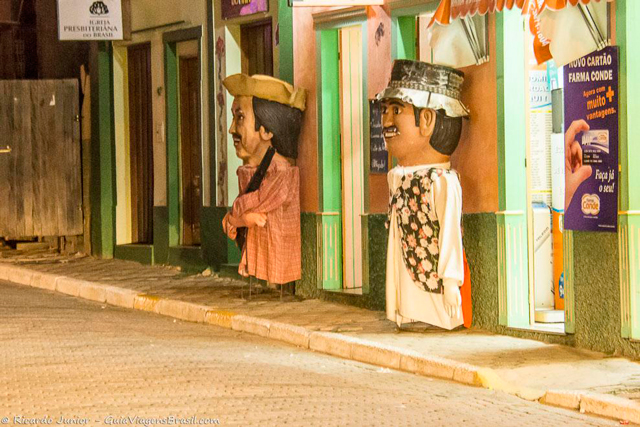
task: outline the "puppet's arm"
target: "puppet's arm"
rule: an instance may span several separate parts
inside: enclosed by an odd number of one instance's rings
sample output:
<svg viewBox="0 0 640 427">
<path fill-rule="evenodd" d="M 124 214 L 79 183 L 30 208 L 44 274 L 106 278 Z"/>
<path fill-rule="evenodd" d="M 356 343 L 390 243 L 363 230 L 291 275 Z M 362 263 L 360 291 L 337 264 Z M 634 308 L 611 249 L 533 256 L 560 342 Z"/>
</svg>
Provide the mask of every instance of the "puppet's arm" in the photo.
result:
<svg viewBox="0 0 640 427">
<path fill-rule="evenodd" d="M 253 192 L 247 193 L 237 197 L 233 204 L 230 216 L 230 222 L 239 226 L 249 226 L 256 225 L 263 226 L 266 219 L 266 214 L 276 209 L 286 202 L 292 189 L 298 185 L 299 177 L 297 168 L 290 167 L 283 169 L 276 169 L 267 173 L 259 189 Z"/>
<path fill-rule="evenodd" d="M 443 281 L 444 289 L 445 308 L 452 317 L 460 315 L 461 300 L 459 288 L 462 284 L 464 279 L 464 271 L 461 223 L 462 207 L 462 194 L 460 185 L 456 174 L 445 172 L 434 183 L 434 203 L 440 227 L 440 232 L 438 238 L 439 253 L 438 274 Z"/>
</svg>

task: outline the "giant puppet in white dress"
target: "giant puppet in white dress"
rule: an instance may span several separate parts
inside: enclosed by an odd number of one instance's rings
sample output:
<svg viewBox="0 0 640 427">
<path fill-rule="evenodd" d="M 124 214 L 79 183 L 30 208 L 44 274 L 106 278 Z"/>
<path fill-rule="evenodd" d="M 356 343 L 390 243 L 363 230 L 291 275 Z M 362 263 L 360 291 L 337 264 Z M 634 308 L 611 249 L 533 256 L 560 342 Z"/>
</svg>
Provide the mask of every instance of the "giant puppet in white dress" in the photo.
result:
<svg viewBox="0 0 640 427">
<path fill-rule="evenodd" d="M 459 99 L 464 74 L 454 69 L 417 61 L 399 60 L 394 62 L 390 84 L 378 97 L 382 102 L 384 135 L 388 150 L 397 160 L 397 166 L 387 173 L 390 192 L 389 213 L 389 230 L 386 281 L 386 317 L 400 326 L 407 323 L 422 322 L 450 330 L 468 322 L 463 322 L 461 288 L 465 277 L 461 222 L 462 210 L 462 194 L 458 174 L 451 169 L 449 159 L 459 142 L 463 117 L 468 117 L 468 110 Z"/>
</svg>

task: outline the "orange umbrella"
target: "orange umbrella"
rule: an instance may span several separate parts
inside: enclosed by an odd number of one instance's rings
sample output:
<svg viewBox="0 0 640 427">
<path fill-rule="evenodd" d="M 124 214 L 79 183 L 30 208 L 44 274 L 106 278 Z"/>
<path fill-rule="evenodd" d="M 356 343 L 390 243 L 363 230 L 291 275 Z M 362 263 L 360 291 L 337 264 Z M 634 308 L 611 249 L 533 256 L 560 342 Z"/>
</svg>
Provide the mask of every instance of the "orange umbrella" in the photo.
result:
<svg viewBox="0 0 640 427">
<path fill-rule="evenodd" d="M 606 43 L 602 34 L 598 34 L 597 23 L 589 10 L 583 7 L 591 3 L 609 2 L 613 0 L 529 0 L 522 11 L 530 15 L 530 29 L 534 37 L 534 52 L 537 62 L 540 64 L 554 57 L 551 44 L 555 42 L 563 44 L 565 52 L 556 59 L 560 66 L 572 60 L 577 59 L 585 54 L 604 47 Z M 575 37 L 562 37 L 562 27 L 567 28 L 574 23 L 582 28 L 588 28 L 594 39 L 592 46 L 577 46 Z M 554 13 L 567 14 L 563 11 L 568 6 L 574 7 L 580 6 L 573 15 L 575 19 L 557 19 Z M 574 52 L 570 51 L 572 44 L 576 44 Z"/>
<path fill-rule="evenodd" d="M 432 60 L 438 63 L 456 68 L 482 63 L 486 61 L 486 50 L 487 46 L 486 33 L 483 22 L 473 17 L 502 11 L 506 9 L 521 8 L 530 0 L 441 0 L 428 25 L 428 38 L 432 51 Z"/>
<path fill-rule="evenodd" d="M 510 10 L 515 6 L 521 9 L 529 0 L 442 0 L 437 9 L 431 22 L 430 27 L 435 21 L 442 25 L 446 25 L 450 24 L 452 20 L 478 14 L 484 15 L 488 13 L 500 12 L 506 8 Z"/>
</svg>

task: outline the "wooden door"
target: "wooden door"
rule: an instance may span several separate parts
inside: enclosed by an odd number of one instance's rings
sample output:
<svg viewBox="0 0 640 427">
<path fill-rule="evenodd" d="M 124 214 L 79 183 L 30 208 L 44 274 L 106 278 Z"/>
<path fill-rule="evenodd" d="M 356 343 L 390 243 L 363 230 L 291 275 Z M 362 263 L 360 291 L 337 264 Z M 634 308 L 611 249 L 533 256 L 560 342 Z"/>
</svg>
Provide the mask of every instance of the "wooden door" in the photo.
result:
<svg viewBox="0 0 640 427">
<path fill-rule="evenodd" d="M 198 57 L 181 57 L 179 66 L 180 84 L 180 117 L 181 139 L 182 193 L 183 245 L 200 245 L 200 221 L 202 193 L 201 189 L 202 165 L 200 124 L 200 62 Z"/>
<path fill-rule="evenodd" d="M 258 74 L 273 76 L 273 56 L 272 27 L 271 20 L 244 25 L 241 28 L 242 72 L 249 75 Z"/>
<path fill-rule="evenodd" d="M 153 174 L 153 134 L 151 88 L 151 63 L 150 44 L 142 44 L 129 47 L 128 52 L 129 125 L 130 147 L 131 201 L 132 243 L 153 243 Z"/>
<path fill-rule="evenodd" d="M 70 236 L 83 234 L 78 84 L 77 80 L 15 80 L 11 81 L 0 81 L 0 236 L 11 238 L 46 236 Z"/>
</svg>

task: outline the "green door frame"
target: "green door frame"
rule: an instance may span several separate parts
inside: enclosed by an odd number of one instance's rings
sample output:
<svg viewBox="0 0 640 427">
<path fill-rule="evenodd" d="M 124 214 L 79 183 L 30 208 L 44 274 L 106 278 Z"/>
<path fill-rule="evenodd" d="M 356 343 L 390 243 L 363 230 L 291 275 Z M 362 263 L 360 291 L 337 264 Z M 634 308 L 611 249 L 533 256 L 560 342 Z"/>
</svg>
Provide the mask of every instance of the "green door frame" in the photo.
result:
<svg viewBox="0 0 640 427">
<path fill-rule="evenodd" d="M 497 214 L 498 234 L 499 306 L 499 324 L 504 326 L 526 328 L 531 326 L 529 292 L 527 218 L 527 200 L 526 195 L 527 181 L 525 164 L 526 158 L 526 125 L 525 112 L 526 104 L 523 78 L 525 74 L 524 35 L 522 17 L 518 11 L 506 10 L 496 15 L 497 75 L 498 164 L 499 184 L 499 210 Z"/>
<path fill-rule="evenodd" d="M 414 60 L 419 59 L 416 50 L 416 15 L 407 15 L 403 16 L 392 16 L 392 59 L 404 59 Z"/>
<path fill-rule="evenodd" d="M 317 30 L 318 59 L 318 108 L 319 114 L 318 132 L 318 154 L 320 178 L 319 204 L 321 213 L 319 224 L 320 229 L 319 234 L 322 244 L 321 256 L 322 273 L 321 288 L 327 290 L 342 290 L 342 238 L 341 155 L 340 120 L 339 58 L 339 29 Z"/>
<path fill-rule="evenodd" d="M 418 59 L 418 53 L 416 49 L 416 19 L 418 15 L 435 11 L 440 2 L 438 1 L 431 1 L 420 4 L 401 2 L 391 3 L 391 20 L 392 28 L 391 35 L 392 39 L 391 46 L 391 52 L 392 60 L 399 59 L 409 59 L 414 60 Z"/>
<path fill-rule="evenodd" d="M 168 241 L 163 243 L 168 263 L 174 265 L 181 265 L 198 269 L 206 267 L 206 263 L 203 258 L 202 247 L 186 247 L 180 246 L 181 215 L 180 204 L 180 154 L 179 131 L 179 98 L 178 65 L 177 44 L 181 42 L 194 40 L 198 41 L 198 56 L 202 62 L 202 26 L 198 26 L 164 33 L 163 37 L 165 64 L 165 97 L 166 119 L 167 200 L 168 217 L 167 221 L 168 231 L 165 235 Z"/>
<path fill-rule="evenodd" d="M 112 69 L 113 65 L 112 46 L 111 41 L 91 42 L 91 69 L 94 70 L 91 85 L 91 121 L 92 125 L 91 162 L 91 185 L 90 189 L 91 203 L 91 238 L 93 254 L 103 258 L 113 258 L 116 238 L 115 227 L 116 210 L 115 142 L 113 93 L 113 76 Z"/>
<path fill-rule="evenodd" d="M 619 90 L 620 126 L 619 130 L 620 156 L 620 210 L 619 225 L 621 308 L 621 333 L 624 338 L 640 339 L 640 131 L 640 121 L 631 119 L 640 117 L 640 81 L 637 77 L 640 73 L 640 27 L 637 23 L 640 19 L 640 3 L 634 0 L 619 0 L 615 2 L 616 20 L 616 39 L 620 49 L 620 83 Z"/>
<path fill-rule="evenodd" d="M 366 70 L 368 63 L 368 23 L 364 7 L 361 13 L 355 13 L 339 19 L 327 19 L 320 23 L 316 23 L 316 45 L 318 109 L 318 143 L 319 203 L 320 211 L 317 217 L 318 255 L 318 267 L 320 271 L 317 287 L 324 290 L 339 291 L 343 289 L 342 272 L 342 188 L 341 145 L 339 45 L 339 30 L 344 27 L 357 25 L 361 26 L 363 58 L 362 63 L 363 75 L 362 79 L 363 93 L 367 93 L 368 83 Z M 362 229 L 363 242 L 362 267 L 362 293 L 368 293 L 369 289 L 367 229 L 368 225 L 367 216 L 364 214 L 359 225 Z M 362 97 L 364 140 L 369 142 L 369 107 L 366 97 Z M 364 173 L 365 195 L 368 188 L 368 174 Z"/>
</svg>

